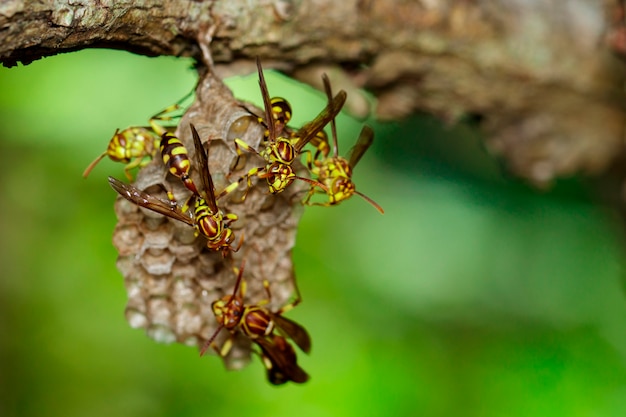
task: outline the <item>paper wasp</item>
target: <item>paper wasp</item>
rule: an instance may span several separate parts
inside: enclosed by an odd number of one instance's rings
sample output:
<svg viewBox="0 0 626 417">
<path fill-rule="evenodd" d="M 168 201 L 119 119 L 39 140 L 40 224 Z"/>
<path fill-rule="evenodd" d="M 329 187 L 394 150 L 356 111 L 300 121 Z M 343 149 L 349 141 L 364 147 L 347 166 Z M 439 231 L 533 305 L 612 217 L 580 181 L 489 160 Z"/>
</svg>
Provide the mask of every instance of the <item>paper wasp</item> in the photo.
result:
<svg viewBox="0 0 626 417">
<path fill-rule="evenodd" d="M 292 116 L 292 111 L 291 106 L 287 100 L 281 97 L 274 97 L 270 99 L 271 107 L 271 113 L 275 121 L 274 128 L 276 132 L 276 138 L 283 134 L 291 140 L 292 145 L 296 145 L 299 139 L 297 136 L 296 130 L 288 126 Z M 328 140 L 324 131 L 320 129 L 312 139 L 308 142 L 318 149 L 316 155 L 322 153 L 325 157 L 329 152 Z M 266 127 L 264 140 L 266 141 L 266 146 L 269 136 L 269 128 L 263 117 L 259 117 L 255 115 L 262 124 Z"/>
<path fill-rule="evenodd" d="M 291 338 L 302 351 L 309 354 L 311 346 L 310 338 L 306 330 L 298 324 L 281 315 L 295 306 L 302 300 L 296 286 L 297 295 L 295 301 L 274 312 L 262 306 L 271 302 L 271 294 L 268 280 L 263 283 L 268 298 L 255 305 L 246 305 L 244 301 L 246 286 L 243 276 L 245 261 L 239 269 L 233 293 L 213 302 L 212 309 L 219 324 L 212 336 L 205 342 L 200 351 L 201 357 L 211 346 L 222 357 L 227 356 L 232 347 L 233 337 L 227 339 L 220 349 L 213 342 L 222 329 L 226 329 L 234 335 L 235 331 L 240 331 L 252 341 L 258 345 L 261 350 L 260 354 L 268 373 L 268 378 L 272 383 L 281 384 L 290 380 L 299 383 L 307 381 L 309 376 L 298 366 L 295 352 L 284 336 Z M 280 335 L 274 334 L 276 330 Z"/>
<path fill-rule="evenodd" d="M 327 157 L 329 146 L 318 146 L 323 155 L 321 161 L 314 157 L 312 162 L 309 154 L 308 165 L 311 172 L 317 176 L 317 181 L 324 184 L 326 188 L 325 192 L 328 196 L 328 201 L 324 203 L 311 203 L 310 199 L 317 191 L 316 186 L 312 185 L 303 203 L 309 205 L 318 205 L 329 206 L 338 204 L 355 194 L 359 195 L 384 215 L 382 207 L 365 195 L 356 190 L 352 177 L 352 171 L 373 142 L 374 134 L 373 130 L 368 126 L 363 127 L 355 145 L 349 152 L 347 158 L 339 157 L 335 118 L 330 121 L 333 141 L 333 156 Z M 333 98 L 329 78 L 324 73 L 323 80 L 326 94 L 329 101 Z"/>
<path fill-rule="evenodd" d="M 181 209 L 168 190 L 168 197 L 171 201 L 164 201 L 110 176 L 109 183 L 121 196 L 138 205 L 195 227 L 196 233 L 204 236 L 207 240 L 207 247 L 212 250 L 221 250 L 225 257 L 229 251 L 237 251 L 241 245 L 242 240 L 237 248 L 231 247 L 234 237 L 230 224 L 239 218 L 233 213 L 225 214 L 217 207 L 214 187 L 208 165 L 208 158 L 194 125 L 190 124 L 196 152 L 196 159 L 202 182 L 203 194 L 193 194 Z M 193 201 L 194 205 L 193 216 L 189 216 L 188 210 Z"/>
<path fill-rule="evenodd" d="M 150 126 L 138 127 L 129 127 L 120 131 L 118 128 L 110 140 L 107 149 L 93 161 L 89 165 L 82 174 L 85 179 L 97 164 L 107 155 L 113 162 L 121 162 L 126 164 L 124 171 L 129 181 L 133 180 L 130 170 L 136 167 L 140 168 L 148 164 L 155 155 L 158 149 L 163 135 L 167 133 L 170 134 L 176 127 L 163 127 L 156 121 L 165 120 L 171 120 L 172 116 L 164 116 L 164 115 L 180 108 L 179 103 L 183 102 L 192 92 L 184 97 L 175 104 L 168 107 L 150 118 L 149 123 Z"/>
<path fill-rule="evenodd" d="M 264 159 L 266 163 L 264 166 L 251 169 L 238 180 L 224 189 L 220 195 L 225 195 L 237 188 L 242 181 L 247 181 L 246 194 L 251 186 L 251 177 L 256 176 L 266 179 L 271 193 L 276 194 L 282 192 L 296 179 L 301 180 L 325 189 L 325 185 L 311 179 L 297 176 L 291 164 L 301 152 L 304 146 L 316 137 L 319 131 L 339 113 L 346 99 L 346 93 L 342 90 L 333 98 L 329 102 L 325 109 L 312 121 L 306 124 L 293 135 L 282 136 L 284 125 L 282 121 L 277 122 L 274 114 L 280 114 L 281 110 L 273 110 L 272 105 L 260 62 L 257 58 L 257 65 L 259 77 L 259 83 L 264 104 L 264 122 L 267 126 L 268 137 L 264 143 L 266 147 L 260 152 L 240 139 L 235 139 L 235 146 L 238 157 L 242 156 L 244 151 L 253 153 Z M 233 165 L 237 166 L 237 160 Z M 241 199 L 245 199 L 245 194 Z"/>
</svg>

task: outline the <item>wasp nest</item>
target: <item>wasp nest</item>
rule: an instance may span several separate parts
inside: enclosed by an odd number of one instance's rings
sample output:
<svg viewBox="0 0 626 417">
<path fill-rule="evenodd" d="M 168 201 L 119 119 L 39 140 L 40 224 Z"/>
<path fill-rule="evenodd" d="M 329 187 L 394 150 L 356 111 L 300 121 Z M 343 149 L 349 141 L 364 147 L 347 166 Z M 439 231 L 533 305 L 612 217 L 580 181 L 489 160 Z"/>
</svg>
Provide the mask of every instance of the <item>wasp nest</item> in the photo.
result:
<svg viewBox="0 0 626 417">
<path fill-rule="evenodd" d="M 305 183 L 296 181 L 283 193 L 276 195 L 269 194 L 266 182 L 253 177 L 253 185 L 243 203 L 240 198 L 246 185 L 244 181 L 238 190 L 217 201 L 223 213 L 236 213 L 240 218 L 232 224 L 236 246 L 242 236 L 244 240 L 240 250 L 225 259 L 220 252 L 208 250 L 204 238 L 194 236 L 194 229 L 186 224 L 142 208 L 119 196 L 114 205 L 118 220 L 112 240 L 119 253 L 117 265 L 124 277 L 128 296 L 126 317 L 132 328 L 144 328 L 149 336 L 158 342 L 169 343 L 176 342 L 199 347 L 217 330 L 217 322 L 210 306 L 215 300 L 232 293 L 236 279 L 233 269 L 246 260 L 244 277 L 247 283 L 246 303 L 256 303 L 267 298 L 261 282 L 268 279 L 272 295 L 271 309 L 275 310 L 287 302 L 294 290 L 294 277 L 291 250 L 294 245 L 297 224 L 302 211 L 300 202 Z M 252 168 L 265 165 L 255 154 L 243 155 L 236 168 L 232 166 L 237 160 L 233 139 L 238 137 L 257 149 L 263 137 L 263 128 L 222 83 L 209 73 L 198 85 L 196 101 L 182 118 L 176 133 L 188 150 L 193 165 L 195 152 L 189 123 L 195 125 L 209 154 L 209 166 L 217 192 Z M 156 157 L 138 173 L 134 186 L 139 189 L 166 200 L 163 186 L 171 190 L 180 203 L 191 195 L 179 179 L 168 173 L 161 159 Z M 228 367 L 239 368 L 246 364 L 250 357 L 251 347 L 249 338 L 237 336 L 234 347 L 225 359 Z M 196 167 L 192 166 L 191 176 L 196 184 L 201 184 Z M 229 334 L 224 330 L 216 342 L 221 343 Z"/>
</svg>

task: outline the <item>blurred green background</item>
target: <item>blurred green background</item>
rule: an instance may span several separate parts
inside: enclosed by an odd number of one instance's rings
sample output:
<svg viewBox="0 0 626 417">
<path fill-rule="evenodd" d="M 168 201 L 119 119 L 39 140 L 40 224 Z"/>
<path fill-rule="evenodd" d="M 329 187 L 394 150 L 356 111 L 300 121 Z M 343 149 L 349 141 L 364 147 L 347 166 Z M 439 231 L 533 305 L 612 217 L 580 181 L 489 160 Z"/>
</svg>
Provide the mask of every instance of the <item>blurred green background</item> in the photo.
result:
<svg viewBox="0 0 626 417">
<path fill-rule="evenodd" d="M 80 173 L 104 149 L 115 128 L 144 124 L 148 117 L 182 97 L 196 84 L 191 60 L 167 58 L 151 59 L 117 51 L 91 50 L 39 60 L 26 67 L 0 69 L 1 169 L 0 256 L 0 416 L 204 416 L 208 415 L 305 416 L 626 416 L 626 302 L 622 288 L 624 250 L 613 213 L 593 203 L 573 180 L 543 195 L 501 175 L 498 164 L 483 151 L 478 133 L 466 124 L 447 129 L 430 118 L 418 117 L 400 124 L 376 125 L 376 142 L 354 172 L 358 188 L 386 208 L 384 217 L 358 197 L 335 208 L 307 208 L 300 227 L 295 253 L 296 271 L 305 302 L 288 315 L 307 326 L 314 340 L 312 356 L 298 355 L 302 365 L 312 376 L 306 385 L 269 386 L 257 359 L 243 372 L 227 372 L 215 356 L 200 360 L 196 349 L 177 345 L 160 345 L 126 324 L 123 313 L 126 297 L 110 238 L 116 220 L 112 208 L 115 195 L 104 178 L 110 174 L 123 178 L 123 166 L 105 159 L 85 181 Z M 278 76 L 268 76 L 270 94 L 286 96 L 294 105 L 295 125 L 312 117 L 323 105 L 323 95 Z M 228 81 L 238 97 L 260 102 L 256 75 Z M 339 120 L 340 147 L 345 153 L 354 142 L 362 124 L 343 115 Z"/>
</svg>

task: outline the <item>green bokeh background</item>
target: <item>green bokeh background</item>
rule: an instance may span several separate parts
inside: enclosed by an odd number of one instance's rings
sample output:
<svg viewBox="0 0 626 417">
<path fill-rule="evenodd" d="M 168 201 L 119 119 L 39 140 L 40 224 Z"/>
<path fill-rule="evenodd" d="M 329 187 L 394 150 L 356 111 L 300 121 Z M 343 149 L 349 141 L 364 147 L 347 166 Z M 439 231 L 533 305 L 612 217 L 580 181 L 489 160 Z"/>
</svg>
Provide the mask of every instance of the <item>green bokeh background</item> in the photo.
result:
<svg viewBox="0 0 626 417">
<path fill-rule="evenodd" d="M 383 217 L 358 197 L 335 208 L 307 208 L 300 227 L 295 252 L 296 271 L 305 302 L 289 315 L 309 328 L 314 344 L 312 356 L 298 355 L 312 379 L 306 385 L 269 386 L 258 360 L 242 372 L 228 372 L 214 355 L 200 360 L 195 349 L 178 345 L 159 345 L 126 324 L 123 313 L 126 297 L 110 237 L 116 220 L 112 208 L 115 195 L 106 182 L 107 174 L 123 177 L 123 166 L 104 160 L 85 181 L 81 176 L 84 167 L 104 149 L 115 128 L 144 124 L 148 117 L 182 97 L 196 84 L 191 60 L 167 58 L 152 59 L 115 51 L 91 50 L 39 60 L 24 68 L 0 69 L 1 175 L 0 240 L 0 416 L 205 416 L 209 415 L 308 416 L 617 416 L 626 416 L 626 302 L 622 288 L 624 252 L 613 213 L 592 203 L 574 180 L 541 195 L 501 175 L 498 165 L 481 147 L 477 132 L 464 124 L 448 129 L 429 118 L 415 118 L 401 124 L 375 125 L 377 141 L 355 170 L 358 187 L 386 208 Z M 270 94 L 286 96 L 294 106 L 296 125 L 312 117 L 324 105 L 323 95 L 272 74 L 268 78 Z M 260 103 L 256 75 L 228 81 L 237 96 Z M 362 124 L 344 116 L 339 119 L 340 149 L 349 149 Z"/>
</svg>

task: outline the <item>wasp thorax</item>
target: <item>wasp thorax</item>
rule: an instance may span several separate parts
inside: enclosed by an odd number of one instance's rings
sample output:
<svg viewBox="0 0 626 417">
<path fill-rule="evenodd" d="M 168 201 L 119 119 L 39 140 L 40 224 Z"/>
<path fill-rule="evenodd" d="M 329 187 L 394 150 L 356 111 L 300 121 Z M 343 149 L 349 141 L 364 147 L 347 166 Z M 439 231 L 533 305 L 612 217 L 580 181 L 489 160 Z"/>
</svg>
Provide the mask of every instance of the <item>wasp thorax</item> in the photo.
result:
<svg viewBox="0 0 626 417">
<path fill-rule="evenodd" d="M 273 157 L 272 161 L 275 160 L 284 164 L 290 164 L 295 158 L 296 152 L 293 146 L 288 139 L 280 137 L 276 142 L 271 148 L 271 156 Z"/>
<path fill-rule="evenodd" d="M 250 307 L 246 313 L 243 325 L 244 327 L 244 332 L 250 336 L 255 337 L 261 337 L 270 334 L 274 328 L 274 324 L 271 317 L 265 309 L 257 307 Z"/>
<path fill-rule="evenodd" d="M 352 174 L 352 170 L 347 160 L 342 157 L 335 157 L 330 160 L 328 164 L 329 176 L 340 176 L 344 177 L 351 178 Z"/>
<path fill-rule="evenodd" d="M 212 213 L 208 206 L 203 199 L 198 199 L 199 202 L 196 203 L 195 214 L 196 223 L 195 224 L 198 232 L 210 240 L 214 240 L 221 237 L 223 224 L 223 219 L 221 213 Z"/>
<path fill-rule="evenodd" d="M 125 130 L 119 134 L 123 138 L 124 146 L 127 151 L 127 157 L 143 156 L 147 154 L 153 154 L 155 149 L 157 137 L 152 132 L 145 128 L 141 127 L 136 127 L 134 128 L 130 128 Z"/>
</svg>

